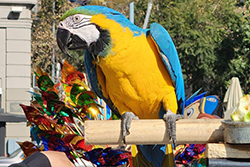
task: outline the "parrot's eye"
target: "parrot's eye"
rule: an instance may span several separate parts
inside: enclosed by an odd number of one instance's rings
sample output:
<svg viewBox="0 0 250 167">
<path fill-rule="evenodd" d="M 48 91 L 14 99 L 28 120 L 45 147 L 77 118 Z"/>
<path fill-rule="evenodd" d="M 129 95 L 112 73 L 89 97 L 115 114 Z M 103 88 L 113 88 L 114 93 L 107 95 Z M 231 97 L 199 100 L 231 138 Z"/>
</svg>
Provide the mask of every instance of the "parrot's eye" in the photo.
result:
<svg viewBox="0 0 250 167">
<path fill-rule="evenodd" d="M 73 19 L 74 21 L 75 22 L 79 22 L 80 21 L 80 17 L 81 16 L 77 15 L 76 16 L 75 15 Z"/>
</svg>

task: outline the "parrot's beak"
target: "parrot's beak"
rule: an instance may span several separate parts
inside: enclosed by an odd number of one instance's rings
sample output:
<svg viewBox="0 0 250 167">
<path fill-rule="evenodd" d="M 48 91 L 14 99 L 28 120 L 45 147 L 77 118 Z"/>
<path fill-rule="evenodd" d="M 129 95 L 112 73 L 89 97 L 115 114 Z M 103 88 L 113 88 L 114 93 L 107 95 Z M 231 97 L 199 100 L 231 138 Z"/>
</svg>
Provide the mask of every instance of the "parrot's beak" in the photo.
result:
<svg viewBox="0 0 250 167">
<path fill-rule="evenodd" d="M 64 29 L 58 28 L 57 35 L 57 43 L 61 51 L 65 54 L 71 57 L 69 53 L 68 52 L 67 47 L 71 40 L 70 39 L 71 34 L 68 30 Z"/>
<path fill-rule="evenodd" d="M 70 50 L 83 49 L 87 49 L 88 46 L 85 40 L 83 40 L 77 35 L 73 34 L 69 31 L 67 29 L 59 28 L 58 27 L 57 36 L 57 43 L 61 51 L 68 56 L 72 57 L 71 56 L 68 52 L 68 48 Z"/>
</svg>

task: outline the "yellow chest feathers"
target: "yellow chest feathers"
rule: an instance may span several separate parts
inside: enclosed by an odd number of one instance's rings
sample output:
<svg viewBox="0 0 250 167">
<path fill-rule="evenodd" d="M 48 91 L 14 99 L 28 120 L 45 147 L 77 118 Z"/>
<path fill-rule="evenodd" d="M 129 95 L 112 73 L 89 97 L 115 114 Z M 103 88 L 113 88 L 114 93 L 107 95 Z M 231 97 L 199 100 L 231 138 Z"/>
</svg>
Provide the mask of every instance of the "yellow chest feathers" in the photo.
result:
<svg viewBox="0 0 250 167">
<path fill-rule="evenodd" d="M 177 106 L 175 94 L 170 77 L 159 55 L 156 47 L 150 36 L 146 38 L 144 34 L 134 37 L 132 32 L 127 28 L 123 28 L 117 24 L 110 30 L 112 41 L 112 48 L 106 58 L 101 58 L 97 64 L 96 62 L 97 70 L 97 76 L 99 84 L 105 97 L 110 98 L 121 114 L 127 111 L 133 112 L 140 118 L 158 118 L 158 113 L 162 103 L 165 109 L 171 109 L 174 113 L 177 109 Z M 122 30 L 123 33 L 118 33 L 118 29 Z"/>
</svg>

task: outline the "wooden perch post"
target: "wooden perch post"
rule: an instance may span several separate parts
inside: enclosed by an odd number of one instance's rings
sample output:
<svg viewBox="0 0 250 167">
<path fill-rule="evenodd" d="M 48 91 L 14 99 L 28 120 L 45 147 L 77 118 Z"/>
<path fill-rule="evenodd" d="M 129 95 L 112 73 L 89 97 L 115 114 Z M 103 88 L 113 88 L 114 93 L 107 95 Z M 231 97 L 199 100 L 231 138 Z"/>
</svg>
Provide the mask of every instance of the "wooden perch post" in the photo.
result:
<svg viewBox="0 0 250 167">
<path fill-rule="evenodd" d="M 176 134 L 177 144 L 184 144 L 188 143 L 197 144 L 205 144 L 211 142 L 215 143 L 223 141 L 223 131 L 221 123 L 222 119 L 184 119 L 176 121 Z M 148 119 L 146 120 L 133 120 L 131 124 L 130 133 L 126 138 L 127 145 L 128 144 L 172 144 L 172 140 L 169 140 L 169 136 L 167 133 L 167 129 L 166 125 L 164 121 L 160 119 Z M 121 131 L 121 120 L 95 121 L 91 120 L 85 122 L 85 144 L 104 145 L 119 145 L 123 144 L 122 140 Z"/>
<path fill-rule="evenodd" d="M 250 157 L 250 145 L 242 144 L 244 145 L 236 144 L 231 145 L 233 144 L 214 143 L 209 143 L 206 145 L 206 149 L 205 156 L 208 158 L 244 158 L 249 159 Z"/>
</svg>

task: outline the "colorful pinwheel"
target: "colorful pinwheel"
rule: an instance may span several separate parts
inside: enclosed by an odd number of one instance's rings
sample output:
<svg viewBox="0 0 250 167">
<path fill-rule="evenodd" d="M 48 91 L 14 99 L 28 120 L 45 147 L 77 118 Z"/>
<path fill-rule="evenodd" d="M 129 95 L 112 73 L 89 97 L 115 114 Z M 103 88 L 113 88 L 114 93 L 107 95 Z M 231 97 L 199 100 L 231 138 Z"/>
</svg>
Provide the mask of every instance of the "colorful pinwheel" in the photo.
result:
<svg viewBox="0 0 250 167">
<path fill-rule="evenodd" d="M 101 112 L 99 108 L 101 107 L 96 101 L 96 96 L 95 95 L 86 84 L 84 75 L 78 71 L 66 61 L 61 64 L 61 80 L 59 84 L 54 84 L 48 75 L 39 68 L 38 67 L 36 73 L 37 84 L 39 89 L 39 93 L 31 92 L 33 95 L 35 100 L 31 102 L 30 106 L 20 104 L 31 127 L 31 133 L 38 146 L 35 147 L 31 142 L 18 143 L 25 153 L 26 157 L 27 156 L 36 151 L 45 150 L 52 150 L 65 152 L 68 158 L 75 160 L 78 158 L 90 161 L 98 166 L 115 166 L 127 163 L 129 158 L 131 157 L 130 152 L 118 149 L 111 149 L 110 147 L 104 148 L 99 148 L 93 145 L 85 145 L 84 136 L 84 120 L 96 119 Z"/>
</svg>

